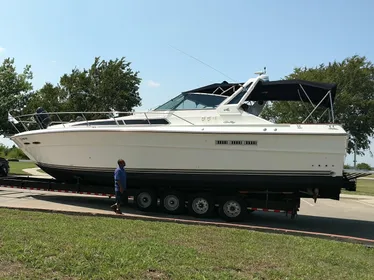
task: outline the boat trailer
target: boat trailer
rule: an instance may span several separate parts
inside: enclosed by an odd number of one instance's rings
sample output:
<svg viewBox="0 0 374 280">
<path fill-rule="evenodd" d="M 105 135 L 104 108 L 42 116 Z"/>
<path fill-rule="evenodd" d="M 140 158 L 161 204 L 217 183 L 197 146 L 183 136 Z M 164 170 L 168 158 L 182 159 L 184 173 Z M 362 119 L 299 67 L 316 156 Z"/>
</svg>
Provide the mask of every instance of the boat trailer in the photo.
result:
<svg viewBox="0 0 374 280">
<path fill-rule="evenodd" d="M 173 212 L 172 208 L 177 198 L 184 198 L 184 201 L 188 200 L 188 206 L 184 209 L 188 209 L 193 216 L 198 217 L 205 217 L 205 215 L 198 215 L 200 211 L 204 208 L 204 203 L 212 201 L 214 197 L 223 199 L 219 203 L 229 203 L 236 199 L 242 207 L 247 208 L 248 212 L 261 211 L 265 212 L 284 213 L 292 219 L 296 217 L 300 207 L 300 201 L 302 197 L 308 197 L 313 198 L 315 203 L 320 195 L 320 190 L 316 187 L 305 191 L 298 191 L 280 190 L 276 191 L 264 190 L 253 190 L 238 191 L 237 196 L 230 194 L 216 195 L 213 191 L 194 194 L 189 194 L 188 191 L 181 192 L 177 190 L 169 189 L 155 191 L 147 188 L 141 189 L 127 189 L 128 198 L 132 199 L 139 210 L 144 211 L 148 211 L 155 210 L 158 203 L 166 213 L 173 214 L 179 214 L 183 213 L 183 208 Z M 77 181 L 76 183 L 70 183 L 60 182 L 54 179 L 42 178 L 36 178 L 33 176 L 11 175 L 5 177 L 0 177 L 0 187 L 38 191 L 52 192 L 98 196 L 111 198 L 114 197 L 114 190 L 112 186 L 91 185 L 81 184 Z M 343 172 L 344 184 L 341 188 L 350 191 L 356 191 L 357 178 L 368 176 L 374 173 L 373 171 L 363 170 L 350 170 L 348 169 Z M 222 211 L 217 201 L 213 208 L 218 208 Z M 223 218 L 227 221 L 234 221 L 224 215 Z M 191 206 L 192 200 L 202 202 L 195 202 L 197 205 Z M 208 210 L 212 214 L 214 209 Z M 150 204 L 146 199 L 152 200 Z M 237 211 L 234 206 L 232 211 Z M 339 201 L 339 195 L 335 198 Z M 245 203 L 240 204 L 240 200 Z"/>
</svg>

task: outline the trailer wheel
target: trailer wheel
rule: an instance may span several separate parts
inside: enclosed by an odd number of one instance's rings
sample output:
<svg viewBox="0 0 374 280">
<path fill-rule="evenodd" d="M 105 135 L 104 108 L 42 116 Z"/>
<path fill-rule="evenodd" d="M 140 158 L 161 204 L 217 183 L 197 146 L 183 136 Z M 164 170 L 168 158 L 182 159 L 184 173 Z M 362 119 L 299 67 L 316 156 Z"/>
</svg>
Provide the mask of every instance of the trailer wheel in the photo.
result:
<svg viewBox="0 0 374 280">
<path fill-rule="evenodd" d="M 242 198 L 236 197 L 224 197 L 221 201 L 219 208 L 219 214 L 222 219 L 228 222 L 236 221 L 240 221 L 244 220 L 248 212 L 246 203 Z"/>
<path fill-rule="evenodd" d="M 142 211 L 150 211 L 154 209 L 157 205 L 157 197 L 154 191 L 149 190 L 147 189 L 143 189 L 145 190 L 141 190 L 136 194 L 135 201 L 136 204 L 138 209 Z"/>
<path fill-rule="evenodd" d="M 188 205 L 189 212 L 191 216 L 198 217 L 209 217 L 212 215 L 215 206 L 213 197 L 209 194 L 208 194 L 200 193 L 202 194 L 197 194 L 192 196 L 189 200 Z"/>
<path fill-rule="evenodd" d="M 183 212 L 185 208 L 185 197 L 183 193 L 178 191 L 166 191 L 162 196 L 161 201 L 160 201 L 163 211 L 170 214 L 179 214 Z"/>
</svg>

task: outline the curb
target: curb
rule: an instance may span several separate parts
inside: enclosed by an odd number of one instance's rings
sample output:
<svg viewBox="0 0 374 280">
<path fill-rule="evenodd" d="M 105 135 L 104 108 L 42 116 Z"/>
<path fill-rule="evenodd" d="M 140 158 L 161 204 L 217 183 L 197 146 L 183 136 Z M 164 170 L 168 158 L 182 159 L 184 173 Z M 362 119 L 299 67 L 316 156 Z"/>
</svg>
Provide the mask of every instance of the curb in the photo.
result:
<svg viewBox="0 0 374 280">
<path fill-rule="evenodd" d="M 371 249 L 374 244 L 374 240 L 370 239 L 341 235 L 325 233 L 288 229 L 259 226 L 247 225 L 224 222 L 220 222 L 196 220 L 192 220 L 173 218 L 140 215 L 123 213 L 122 215 L 115 214 L 95 213 L 74 211 L 42 209 L 22 207 L 16 207 L 0 206 L 0 208 L 15 210 L 28 211 L 51 213 L 56 213 L 70 215 L 82 216 L 103 217 L 119 219 L 138 220 L 156 222 L 165 222 L 189 225 L 211 226 L 240 229 L 279 234 L 286 234 L 290 235 L 311 237 L 341 241 L 366 245 Z"/>
</svg>

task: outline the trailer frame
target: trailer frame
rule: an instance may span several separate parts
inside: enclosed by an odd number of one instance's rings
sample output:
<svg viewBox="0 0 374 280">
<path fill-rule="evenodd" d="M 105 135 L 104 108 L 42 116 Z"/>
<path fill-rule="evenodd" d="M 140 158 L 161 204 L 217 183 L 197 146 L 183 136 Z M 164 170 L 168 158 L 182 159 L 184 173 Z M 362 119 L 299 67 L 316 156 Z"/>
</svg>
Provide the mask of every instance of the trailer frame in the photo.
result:
<svg viewBox="0 0 374 280">
<path fill-rule="evenodd" d="M 260 211 L 266 212 L 283 213 L 290 215 L 292 219 L 296 217 L 300 206 L 300 197 L 290 192 L 256 191 L 228 192 L 218 192 L 215 196 L 212 192 L 206 191 L 189 193 L 173 188 L 167 188 L 154 190 L 149 188 L 143 188 L 139 189 L 127 189 L 127 197 L 133 197 L 134 203 L 139 210 L 146 212 L 158 211 L 156 208 L 161 208 L 162 211 L 169 214 L 186 214 L 187 212 L 191 215 L 198 218 L 206 218 L 214 216 L 213 211 L 218 209 L 218 213 L 226 222 L 239 221 L 244 220 L 249 212 Z M 114 189 L 107 186 L 93 185 L 71 184 L 58 181 L 54 179 L 41 178 L 37 178 L 30 176 L 16 176 L 0 177 L 0 187 L 25 190 L 50 192 L 98 196 L 111 198 L 114 197 Z M 165 207 L 164 200 L 168 201 L 170 206 L 174 198 L 179 196 L 180 194 L 184 201 L 179 209 L 172 209 L 169 207 Z M 198 203 L 202 203 L 201 199 L 204 199 L 213 205 L 204 211 L 200 211 L 203 207 L 198 208 Z M 241 214 L 235 217 L 235 207 L 239 206 L 244 207 L 247 211 L 240 210 Z M 226 210 L 222 208 L 222 205 L 231 201 L 231 204 L 226 207 Z M 193 207 L 192 201 L 201 200 Z M 147 197 L 151 199 L 148 203 L 144 203 Z M 143 203 L 138 203 L 139 199 Z"/>
<path fill-rule="evenodd" d="M 319 189 L 318 187 L 310 188 L 306 190 L 301 185 L 299 190 L 282 188 L 280 189 L 244 189 L 233 187 L 228 187 L 224 189 L 205 188 L 197 185 L 187 189 L 183 186 L 146 186 L 133 188 L 129 187 L 126 192 L 127 194 L 125 199 L 127 202 L 129 197 L 133 197 L 134 203 L 138 209 L 144 212 L 150 212 L 157 211 L 158 207 L 164 212 L 170 214 L 188 214 L 197 218 L 206 218 L 214 216 L 214 212 L 218 212 L 218 215 L 224 220 L 228 222 L 236 222 L 245 220 L 249 212 L 258 211 L 280 213 L 284 213 L 294 219 L 299 211 L 301 198 L 313 198 L 316 204 L 318 198 L 327 198 L 339 200 L 341 189 L 352 191 L 356 191 L 357 178 L 374 174 L 372 171 L 352 170 L 344 173 L 345 180 L 341 188 L 330 190 Z M 20 189 L 53 192 L 74 194 L 93 195 L 111 198 L 115 196 L 113 186 L 103 185 L 95 185 L 81 184 L 78 179 L 75 183 L 60 182 L 55 179 L 43 178 L 37 178 L 33 176 L 11 175 L 9 176 L 0 178 L 0 187 L 15 188 Z"/>
</svg>

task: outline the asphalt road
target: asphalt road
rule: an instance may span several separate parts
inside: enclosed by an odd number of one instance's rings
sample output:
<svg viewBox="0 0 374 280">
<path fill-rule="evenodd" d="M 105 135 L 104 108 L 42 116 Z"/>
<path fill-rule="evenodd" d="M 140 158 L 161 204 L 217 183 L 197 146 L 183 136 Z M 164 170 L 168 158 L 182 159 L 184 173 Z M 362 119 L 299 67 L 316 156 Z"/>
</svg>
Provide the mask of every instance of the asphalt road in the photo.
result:
<svg viewBox="0 0 374 280">
<path fill-rule="evenodd" d="M 282 229 L 347 236 L 359 238 L 369 239 L 374 242 L 374 197 L 363 197 L 358 199 L 347 198 L 343 198 L 339 201 L 321 199 L 315 204 L 312 199 L 302 199 L 300 210 L 297 217 L 292 220 L 283 213 L 275 213 L 255 212 L 250 214 L 248 220 L 237 225 L 242 226 L 272 229 Z M 22 208 L 97 214 L 116 216 L 109 207 L 114 202 L 113 198 L 101 197 L 96 196 L 26 190 L 14 189 L 0 187 L 0 207 Z M 123 208 L 124 217 L 131 218 L 140 218 L 169 219 L 169 221 L 175 221 L 175 219 L 182 219 L 188 221 L 208 222 L 225 223 L 217 217 L 209 219 L 197 219 L 187 216 L 173 216 L 160 213 L 144 213 L 137 210 L 131 205 Z"/>
</svg>

